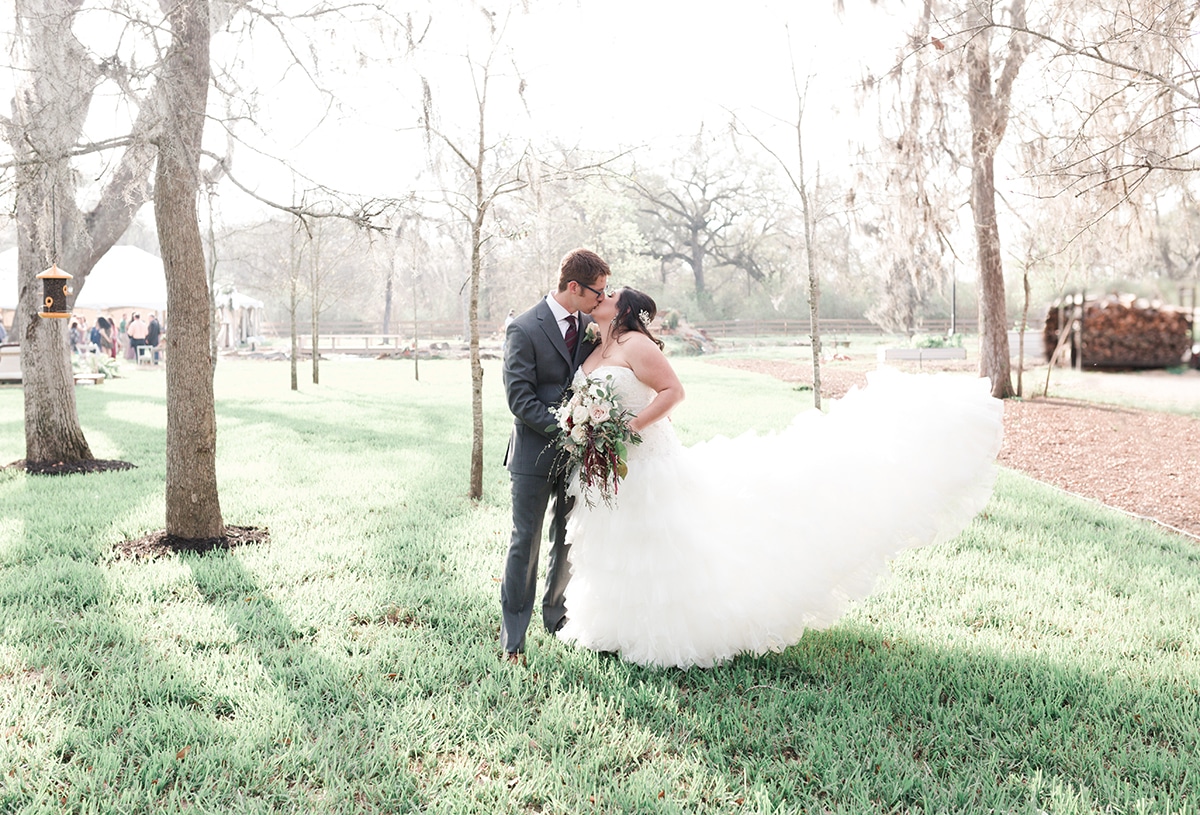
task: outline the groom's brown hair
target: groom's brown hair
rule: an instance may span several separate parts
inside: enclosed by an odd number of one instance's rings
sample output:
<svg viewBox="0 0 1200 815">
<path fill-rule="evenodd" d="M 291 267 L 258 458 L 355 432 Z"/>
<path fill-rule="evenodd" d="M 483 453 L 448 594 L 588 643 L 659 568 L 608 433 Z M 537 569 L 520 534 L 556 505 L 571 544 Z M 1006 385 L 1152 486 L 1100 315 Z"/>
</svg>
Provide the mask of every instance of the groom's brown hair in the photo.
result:
<svg viewBox="0 0 1200 815">
<path fill-rule="evenodd" d="M 577 248 L 566 254 L 561 261 L 558 291 L 565 291 L 569 283 L 573 281 L 583 285 L 593 286 L 599 278 L 611 276 L 611 271 L 607 263 L 595 253 L 587 249 Z"/>
</svg>

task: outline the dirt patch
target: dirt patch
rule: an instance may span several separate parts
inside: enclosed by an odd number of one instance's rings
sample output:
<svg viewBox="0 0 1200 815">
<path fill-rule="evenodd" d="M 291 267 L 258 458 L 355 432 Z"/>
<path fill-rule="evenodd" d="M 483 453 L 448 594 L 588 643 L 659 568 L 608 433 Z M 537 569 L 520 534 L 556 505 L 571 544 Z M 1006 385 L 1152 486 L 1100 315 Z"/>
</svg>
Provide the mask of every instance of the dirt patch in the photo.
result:
<svg viewBox="0 0 1200 815">
<path fill-rule="evenodd" d="M 1158 522 L 1200 540 L 1200 419 L 1178 414 L 1135 409 L 1073 399 L 1040 398 L 1005 402 L 1005 437 L 998 460 L 1000 464 L 1067 491 Z M 723 359 L 712 363 L 727 367 L 767 374 L 789 382 L 812 384 L 811 365 L 779 360 Z M 822 395 L 827 398 L 838 398 L 854 386 L 866 386 L 866 370 L 861 366 L 839 365 L 836 361 L 822 368 Z M 921 370 L 975 372 L 978 364 L 969 361 L 925 363 Z M 1195 383 L 1189 377 L 1154 377 L 1154 387 L 1193 388 Z M 1113 389 L 1119 382 L 1105 378 L 1100 386 Z M 1146 383 L 1127 379 L 1126 387 L 1140 388 Z M 900 369 L 917 372 L 916 364 L 907 363 Z"/>
<path fill-rule="evenodd" d="M 226 550 L 245 545 L 270 543 L 269 529 L 263 528 L 227 525 L 223 536 L 199 539 L 182 538 L 159 530 L 135 540 L 121 542 L 114 547 L 114 555 L 119 559 L 152 560 L 166 555 L 183 552 L 201 554 Z"/>
<path fill-rule="evenodd" d="M 1153 412 L 1080 401 L 1046 398 L 1025 401 L 1011 400 L 1005 404 L 1005 437 L 999 458 L 1001 464 L 1058 487 L 1130 513 L 1156 520 L 1200 539 L 1200 419 L 1169 413 Z"/>
</svg>

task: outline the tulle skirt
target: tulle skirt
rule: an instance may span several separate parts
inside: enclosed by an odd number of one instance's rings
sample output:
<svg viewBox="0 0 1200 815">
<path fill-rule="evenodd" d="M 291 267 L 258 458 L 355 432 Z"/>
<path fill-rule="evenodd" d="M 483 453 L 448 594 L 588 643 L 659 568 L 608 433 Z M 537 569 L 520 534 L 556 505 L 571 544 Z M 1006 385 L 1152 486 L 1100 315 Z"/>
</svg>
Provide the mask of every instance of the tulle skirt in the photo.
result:
<svg viewBox="0 0 1200 815">
<path fill-rule="evenodd" d="M 850 602 L 871 592 L 898 552 L 955 537 L 988 502 L 1002 433 L 1002 404 L 990 396 L 987 380 L 951 374 L 911 375 L 882 368 L 868 375 L 868 385 L 833 403 L 828 412 L 804 411 L 781 433 L 715 439 L 685 448 L 665 421 L 648 428 L 642 445 L 630 451 L 628 472 L 614 506 L 577 501 L 568 526 L 572 575 L 566 596 L 568 621 L 558 636 L 593 650 L 616 652 L 634 663 L 684 667 L 709 666 L 743 652 L 759 654 L 797 643 L 806 628 L 829 626 Z"/>
</svg>

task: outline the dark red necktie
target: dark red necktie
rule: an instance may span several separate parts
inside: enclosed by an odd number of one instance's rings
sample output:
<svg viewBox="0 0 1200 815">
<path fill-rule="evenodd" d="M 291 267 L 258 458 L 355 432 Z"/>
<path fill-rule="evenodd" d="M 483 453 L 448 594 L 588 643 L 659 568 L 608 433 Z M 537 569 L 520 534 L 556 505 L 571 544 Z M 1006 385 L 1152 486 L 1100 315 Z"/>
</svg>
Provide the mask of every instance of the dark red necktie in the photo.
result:
<svg viewBox="0 0 1200 815">
<path fill-rule="evenodd" d="M 570 355 L 573 357 L 577 348 L 578 332 L 576 326 L 576 318 L 573 314 L 567 316 L 568 327 L 565 336 L 565 341 Z"/>
</svg>

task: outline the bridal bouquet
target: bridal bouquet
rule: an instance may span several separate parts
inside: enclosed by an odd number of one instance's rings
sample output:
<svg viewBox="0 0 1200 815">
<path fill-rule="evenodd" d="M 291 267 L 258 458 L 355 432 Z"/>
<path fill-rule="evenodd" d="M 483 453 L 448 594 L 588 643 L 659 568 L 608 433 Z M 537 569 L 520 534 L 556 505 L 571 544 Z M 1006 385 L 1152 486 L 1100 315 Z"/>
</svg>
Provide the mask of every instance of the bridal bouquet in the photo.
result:
<svg viewBox="0 0 1200 815">
<path fill-rule="evenodd" d="M 557 442 L 559 457 L 568 469 L 577 468 L 581 492 L 589 506 L 594 506 L 596 494 L 610 507 L 617 494 L 620 480 L 627 475 L 627 455 L 628 445 L 641 443 L 641 436 L 629 429 L 630 412 L 621 408 L 615 396 L 611 374 L 603 380 L 592 379 L 579 370 L 563 402 L 551 411 L 558 421 L 546 430 L 550 432 L 559 431 Z"/>
</svg>

